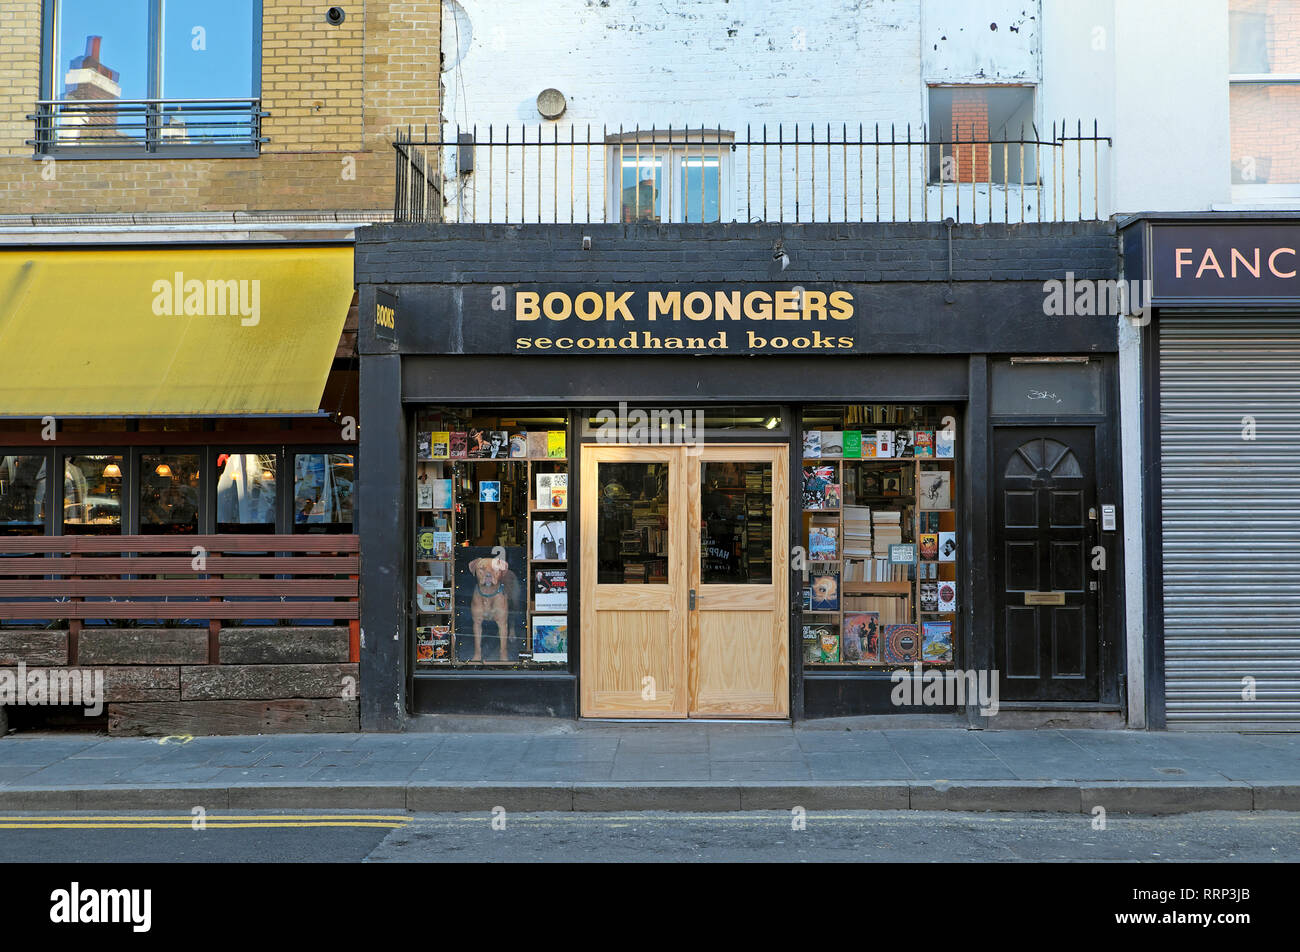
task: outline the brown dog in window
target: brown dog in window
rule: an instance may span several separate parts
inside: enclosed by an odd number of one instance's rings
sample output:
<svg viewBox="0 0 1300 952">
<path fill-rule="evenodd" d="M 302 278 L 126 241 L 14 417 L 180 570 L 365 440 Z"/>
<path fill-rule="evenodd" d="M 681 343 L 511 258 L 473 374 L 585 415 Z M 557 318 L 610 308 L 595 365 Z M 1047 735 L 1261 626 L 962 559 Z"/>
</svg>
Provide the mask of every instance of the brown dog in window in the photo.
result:
<svg viewBox="0 0 1300 952">
<path fill-rule="evenodd" d="M 468 567 L 476 582 L 470 606 L 474 638 L 474 653 L 472 661 L 482 661 L 482 631 L 484 619 L 495 623 L 499 639 L 499 660 L 507 661 L 507 644 L 510 631 L 510 622 L 511 607 L 519 605 L 520 585 L 519 580 L 504 558 L 493 558 L 485 557 L 471 561 Z"/>
</svg>

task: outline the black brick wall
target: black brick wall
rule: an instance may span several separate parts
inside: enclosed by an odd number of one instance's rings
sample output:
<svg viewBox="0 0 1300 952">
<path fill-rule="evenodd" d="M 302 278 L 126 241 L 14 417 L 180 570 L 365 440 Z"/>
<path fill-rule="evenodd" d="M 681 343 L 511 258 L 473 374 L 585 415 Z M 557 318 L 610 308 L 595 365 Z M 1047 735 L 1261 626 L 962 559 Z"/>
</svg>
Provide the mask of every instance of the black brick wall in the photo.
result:
<svg viewBox="0 0 1300 952">
<path fill-rule="evenodd" d="M 375 225 L 357 231 L 356 274 L 357 283 L 496 284 L 597 280 L 610 282 L 833 282 L 948 281 L 948 229 L 940 223 L 840 224 L 761 224 L 697 225 Z M 953 281 L 1041 281 L 1063 278 L 1068 270 L 1078 278 L 1104 279 L 1117 277 L 1116 231 L 1112 222 L 958 225 L 952 228 Z M 780 239 L 791 260 L 784 272 L 773 258 L 773 247 Z M 592 238 L 591 251 L 581 250 L 582 236 Z"/>
</svg>

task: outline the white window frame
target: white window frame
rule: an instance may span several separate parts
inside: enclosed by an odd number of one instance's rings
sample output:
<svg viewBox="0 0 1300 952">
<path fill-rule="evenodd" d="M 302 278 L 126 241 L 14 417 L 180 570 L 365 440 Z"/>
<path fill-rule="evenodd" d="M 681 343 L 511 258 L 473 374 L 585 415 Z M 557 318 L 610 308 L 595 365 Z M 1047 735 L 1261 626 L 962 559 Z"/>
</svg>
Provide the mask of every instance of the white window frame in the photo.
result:
<svg viewBox="0 0 1300 952">
<path fill-rule="evenodd" d="M 626 164 L 658 165 L 664 169 L 659 205 L 665 212 L 659 223 L 683 224 L 688 216 L 683 214 L 683 199 L 689 201 L 691 210 L 698 210 L 696 194 L 685 194 L 680 185 L 684 169 L 702 158 L 706 161 L 719 160 L 718 222 L 734 221 L 734 133 L 706 129 L 686 133 L 680 132 L 666 133 L 631 133 L 607 138 L 607 185 L 608 205 L 606 212 L 608 222 L 622 223 L 622 172 Z"/>
<path fill-rule="evenodd" d="M 1229 169 L 1229 180 L 1233 204 L 1255 204 L 1272 200 L 1300 201 L 1300 182 L 1290 183 L 1232 183 Z M 1230 94 L 1232 87 L 1250 85 L 1300 85 L 1300 73 L 1239 73 L 1229 75 Z M 1231 150 L 1232 117 L 1230 95 L 1229 100 L 1229 141 Z M 1238 157 L 1230 154 L 1230 163 Z"/>
</svg>

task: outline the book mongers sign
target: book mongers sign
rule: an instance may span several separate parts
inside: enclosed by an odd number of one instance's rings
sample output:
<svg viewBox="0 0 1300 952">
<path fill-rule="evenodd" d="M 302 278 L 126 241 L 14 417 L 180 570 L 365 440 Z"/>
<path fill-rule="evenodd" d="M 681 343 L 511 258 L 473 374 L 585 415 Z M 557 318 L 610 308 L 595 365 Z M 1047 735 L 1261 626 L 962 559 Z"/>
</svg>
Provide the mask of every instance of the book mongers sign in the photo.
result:
<svg viewBox="0 0 1300 952">
<path fill-rule="evenodd" d="M 499 289 L 492 309 L 509 318 L 515 353 L 647 353 L 670 352 L 707 353 L 799 353 L 852 352 L 858 349 L 856 313 L 853 294 L 847 290 L 796 287 L 771 289 L 639 288 L 623 290 L 589 289 Z"/>
</svg>

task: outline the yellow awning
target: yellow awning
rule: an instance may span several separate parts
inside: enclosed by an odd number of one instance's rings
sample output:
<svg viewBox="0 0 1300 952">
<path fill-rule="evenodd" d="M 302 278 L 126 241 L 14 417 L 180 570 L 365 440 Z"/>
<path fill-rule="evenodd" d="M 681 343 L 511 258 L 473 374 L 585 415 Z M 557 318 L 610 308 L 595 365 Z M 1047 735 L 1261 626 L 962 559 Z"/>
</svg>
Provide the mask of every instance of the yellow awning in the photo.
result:
<svg viewBox="0 0 1300 952">
<path fill-rule="evenodd" d="M 170 250 L 0 251 L 0 417 L 296 414 L 316 412 L 353 294 L 352 248 L 256 248 L 243 247 Z"/>
</svg>

